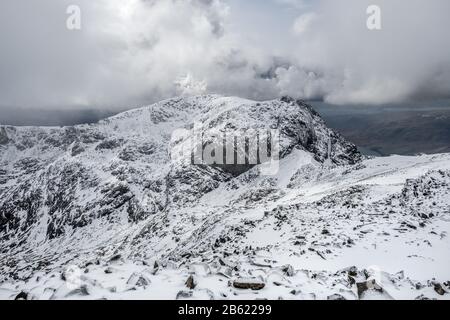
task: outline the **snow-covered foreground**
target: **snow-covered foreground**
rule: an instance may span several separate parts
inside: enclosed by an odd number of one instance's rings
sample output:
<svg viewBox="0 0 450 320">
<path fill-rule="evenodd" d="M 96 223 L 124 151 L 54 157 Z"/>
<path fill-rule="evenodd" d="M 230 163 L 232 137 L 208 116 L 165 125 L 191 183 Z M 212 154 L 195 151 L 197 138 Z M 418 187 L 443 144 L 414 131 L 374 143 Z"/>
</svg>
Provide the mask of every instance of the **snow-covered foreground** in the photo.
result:
<svg viewBox="0 0 450 320">
<path fill-rule="evenodd" d="M 179 260 L 135 259 L 130 260 L 122 257 L 101 257 L 81 263 L 70 263 L 50 272 L 37 272 L 25 281 L 7 281 L 0 285 L 0 299 L 12 299 L 22 292 L 35 299 L 292 299 L 407 299 L 426 298 L 449 299 L 450 257 L 450 155 L 407 157 L 396 156 L 366 160 L 355 168 L 340 168 L 328 169 L 321 167 L 300 150 L 284 160 L 280 177 L 273 178 L 272 187 L 284 191 L 269 200 L 263 199 L 251 208 L 246 205 L 246 194 L 254 195 L 265 179 L 252 181 L 253 187 L 230 192 L 227 186 L 217 189 L 203 199 L 196 210 L 206 212 L 223 209 L 224 203 L 239 203 L 239 214 L 224 215 L 214 229 L 237 228 L 228 233 L 230 239 L 225 239 L 212 249 L 194 257 L 185 256 Z M 287 188 L 286 181 L 282 179 L 287 171 L 297 172 L 294 166 L 315 175 L 314 182 L 303 183 L 295 188 Z M 235 288 L 234 281 L 240 281 L 249 286 L 253 283 L 265 284 L 261 290 Z M 189 289 L 186 282 L 191 275 L 196 288 Z M 218 230 L 210 230 L 208 234 L 223 234 Z M 368 283 L 370 290 L 357 289 Z M 201 243 L 190 243 L 195 247 Z"/>
<path fill-rule="evenodd" d="M 362 159 L 354 146 L 326 127 L 318 115 L 308 105 L 288 99 L 260 103 L 234 98 L 203 96 L 186 99 L 174 99 L 113 117 L 96 125 L 65 128 L 0 128 L 0 239 L 0 299 L 382 299 L 450 299 L 450 154 Z M 207 128 L 277 128 L 281 133 L 281 168 L 275 176 L 260 175 L 260 165 L 236 174 L 235 168 L 202 167 L 173 161 L 168 157 L 171 145 L 170 132 L 199 121 Z"/>
</svg>

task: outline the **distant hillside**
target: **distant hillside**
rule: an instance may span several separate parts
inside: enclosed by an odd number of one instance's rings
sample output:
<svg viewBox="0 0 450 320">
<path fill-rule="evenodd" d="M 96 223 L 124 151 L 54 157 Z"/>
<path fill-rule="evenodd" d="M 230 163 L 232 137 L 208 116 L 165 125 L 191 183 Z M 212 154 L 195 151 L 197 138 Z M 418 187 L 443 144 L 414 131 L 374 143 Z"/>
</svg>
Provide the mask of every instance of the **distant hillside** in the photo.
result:
<svg viewBox="0 0 450 320">
<path fill-rule="evenodd" d="M 405 105 L 394 106 L 366 107 L 332 106 L 321 103 L 311 103 L 326 121 L 328 126 L 340 132 L 343 136 L 357 145 L 363 153 L 384 156 L 393 154 L 406 155 L 445 153 L 450 152 L 450 105 L 440 104 L 436 106 L 418 105 L 411 106 Z"/>
<path fill-rule="evenodd" d="M 442 153 L 450 152 L 450 101 L 443 100 L 430 103 L 423 103 L 381 106 L 340 106 L 330 105 L 320 102 L 311 102 L 312 106 L 320 113 L 330 127 L 340 132 L 344 137 L 358 145 L 361 152 L 370 155 L 380 155 L 384 156 L 392 154 L 407 155 Z M 113 115 L 118 112 L 85 109 L 63 110 L 34 110 L 33 112 L 23 109 L 0 107 L 0 124 L 18 126 L 63 126 L 90 123 L 94 123 Z"/>
</svg>

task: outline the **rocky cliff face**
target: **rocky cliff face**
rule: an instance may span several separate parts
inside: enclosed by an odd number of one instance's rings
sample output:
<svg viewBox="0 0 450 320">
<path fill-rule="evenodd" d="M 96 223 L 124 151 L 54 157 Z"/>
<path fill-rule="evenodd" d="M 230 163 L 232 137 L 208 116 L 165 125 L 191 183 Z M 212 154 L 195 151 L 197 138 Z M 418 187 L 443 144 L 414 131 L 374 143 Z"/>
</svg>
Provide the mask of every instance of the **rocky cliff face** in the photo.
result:
<svg viewBox="0 0 450 320">
<path fill-rule="evenodd" d="M 186 99 L 174 99 L 140 109 L 127 112 L 93 125 L 57 128 L 1 127 L 0 144 L 1 158 L 0 213 L 0 236 L 4 241 L 9 240 L 12 248 L 23 245 L 39 225 L 40 232 L 45 231 L 42 241 L 54 239 L 74 232 L 101 219 L 112 224 L 136 223 L 155 215 L 161 215 L 173 206 L 191 205 L 205 194 L 215 189 L 223 182 L 232 179 L 233 175 L 219 168 L 184 165 L 170 160 L 171 133 L 178 128 L 189 128 L 196 122 L 201 124 L 203 128 L 276 129 L 281 132 L 281 153 L 284 158 L 294 149 L 309 151 L 321 163 L 329 157 L 334 164 L 346 164 L 358 162 L 360 157 L 356 147 L 325 126 L 319 115 L 306 104 L 286 98 L 281 100 L 260 103 L 239 99 L 214 96 L 203 96 Z"/>
</svg>

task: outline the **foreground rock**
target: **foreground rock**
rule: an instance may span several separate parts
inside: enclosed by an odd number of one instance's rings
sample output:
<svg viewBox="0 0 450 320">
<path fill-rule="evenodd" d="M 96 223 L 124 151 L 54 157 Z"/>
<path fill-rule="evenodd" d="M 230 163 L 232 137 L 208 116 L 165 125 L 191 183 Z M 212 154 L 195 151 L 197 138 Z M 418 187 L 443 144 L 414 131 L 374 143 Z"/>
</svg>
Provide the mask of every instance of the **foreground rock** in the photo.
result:
<svg viewBox="0 0 450 320">
<path fill-rule="evenodd" d="M 262 290 L 265 286 L 266 285 L 262 280 L 254 278 L 250 278 L 244 279 L 246 278 L 242 278 L 240 279 L 234 280 L 232 283 L 233 287 L 239 289 L 241 289 Z"/>
</svg>

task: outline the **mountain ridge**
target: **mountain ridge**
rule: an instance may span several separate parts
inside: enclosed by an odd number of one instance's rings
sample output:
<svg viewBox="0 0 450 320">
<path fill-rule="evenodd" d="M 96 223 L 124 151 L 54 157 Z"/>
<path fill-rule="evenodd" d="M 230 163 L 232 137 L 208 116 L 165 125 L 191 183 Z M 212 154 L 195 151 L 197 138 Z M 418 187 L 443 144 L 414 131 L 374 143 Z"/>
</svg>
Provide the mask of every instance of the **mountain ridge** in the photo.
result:
<svg viewBox="0 0 450 320">
<path fill-rule="evenodd" d="M 337 260 L 360 241 L 365 242 L 372 232 L 359 233 L 361 219 L 376 221 L 378 215 L 383 216 L 380 225 L 408 223 L 418 229 L 434 228 L 434 222 L 447 217 L 449 155 L 363 159 L 355 146 L 327 127 L 318 114 L 307 104 L 287 97 L 277 100 L 259 102 L 232 97 L 208 95 L 170 99 L 142 108 L 131 110 L 93 124 L 58 128 L 0 126 L 0 224 L 1 280 L 8 284 L 14 278 L 26 287 L 36 274 L 64 273 L 68 266 L 75 265 L 80 269 L 93 264 L 99 269 L 125 266 L 134 270 L 137 262 L 156 266 L 150 274 L 167 276 L 176 269 L 184 276 L 195 265 L 202 265 L 216 281 L 224 274 L 228 277 L 255 277 L 255 266 L 279 264 L 271 262 L 254 262 L 258 260 L 274 260 L 276 256 L 285 264 L 294 259 L 292 270 L 300 276 L 299 267 L 309 259 Z M 260 165 L 250 166 L 238 174 L 213 166 L 193 165 L 189 158 L 173 159 L 170 153 L 193 136 L 193 123 L 198 123 L 202 131 L 222 134 L 227 129 L 258 130 L 275 129 L 280 132 L 280 170 L 273 176 L 262 176 Z M 208 294 L 218 299 L 226 289 L 206 285 Z M 352 297 L 353 284 L 344 284 L 347 299 Z M 173 140 L 173 132 L 183 128 L 184 136 Z M 419 194 L 415 190 L 433 186 L 430 190 Z M 279 291 L 272 288 L 266 292 L 269 296 Z M 92 290 L 106 294 L 94 284 Z M 340 264 L 327 264 L 331 270 Z M 210 278 L 194 273 L 205 281 Z M 267 251 L 274 254 L 272 259 L 267 256 Z M 269 285 L 266 273 L 262 278 Z M 57 292 L 56 284 L 50 287 Z"/>
</svg>

